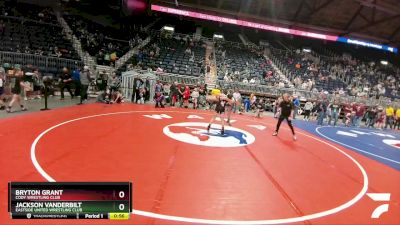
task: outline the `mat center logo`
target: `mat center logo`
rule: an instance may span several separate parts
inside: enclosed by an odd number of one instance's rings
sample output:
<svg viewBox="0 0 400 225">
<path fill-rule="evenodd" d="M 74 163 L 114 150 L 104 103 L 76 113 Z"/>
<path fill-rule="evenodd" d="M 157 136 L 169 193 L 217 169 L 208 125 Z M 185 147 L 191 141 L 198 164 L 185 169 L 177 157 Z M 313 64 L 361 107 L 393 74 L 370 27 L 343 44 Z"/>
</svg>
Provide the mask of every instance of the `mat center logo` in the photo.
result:
<svg viewBox="0 0 400 225">
<path fill-rule="evenodd" d="M 208 123 L 196 122 L 184 122 L 182 123 L 177 123 L 166 126 L 163 130 L 164 134 L 173 139 L 183 142 L 191 144 L 212 147 L 239 147 L 251 144 L 255 141 L 255 137 L 248 132 L 234 127 L 226 126 L 225 129 L 224 135 L 221 135 L 221 125 L 213 125 L 208 133 L 207 130 Z"/>
</svg>

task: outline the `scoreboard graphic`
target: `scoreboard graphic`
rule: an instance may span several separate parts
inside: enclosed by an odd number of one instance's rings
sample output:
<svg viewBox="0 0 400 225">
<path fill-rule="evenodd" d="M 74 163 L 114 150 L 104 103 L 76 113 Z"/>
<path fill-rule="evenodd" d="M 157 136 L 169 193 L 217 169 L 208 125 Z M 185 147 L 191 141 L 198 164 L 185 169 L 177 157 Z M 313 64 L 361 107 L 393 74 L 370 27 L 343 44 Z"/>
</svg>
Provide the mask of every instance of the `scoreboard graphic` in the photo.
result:
<svg viewBox="0 0 400 225">
<path fill-rule="evenodd" d="M 8 210 L 12 219 L 99 219 L 124 220 L 129 219 L 132 211 L 132 183 L 128 182 L 56 182 L 50 183 L 46 182 L 10 182 L 8 185 Z"/>
</svg>

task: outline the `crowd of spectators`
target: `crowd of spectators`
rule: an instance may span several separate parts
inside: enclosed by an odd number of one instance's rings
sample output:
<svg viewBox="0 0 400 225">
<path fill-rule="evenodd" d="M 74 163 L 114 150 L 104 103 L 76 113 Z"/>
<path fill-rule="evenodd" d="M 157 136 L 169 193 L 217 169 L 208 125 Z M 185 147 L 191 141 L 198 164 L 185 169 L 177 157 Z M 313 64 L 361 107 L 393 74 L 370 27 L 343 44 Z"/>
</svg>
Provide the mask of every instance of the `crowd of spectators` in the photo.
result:
<svg viewBox="0 0 400 225">
<path fill-rule="evenodd" d="M 212 92 L 207 90 L 207 85 L 199 83 L 193 86 L 176 83 L 162 83 L 159 81 L 152 87 L 149 80 L 143 79 L 138 77 L 134 79 L 132 96 L 122 96 L 120 79 L 115 73 L 110 75 L 103 71 L 96 75 L 91 75 L 86 65 L 83 69 L 77 68 L 71 71 L 65 67 L 60 73 L 57 79 L 54 80 L 50 93 L 54 93 L 55 89 L 60 90 L 62 101 L 64 98 L 64 91 L 67 90 L 72 99 L 76 96 L 80 96 L 81 104 L 88 99 L 87 91 L 89 86 L 92 86 L 98 93 L 97 101 L 109 104 L 116 103 L 122 103 L 125 98 L 131 98 L 131 101 L 138 104 L 143 104 L 151 101 L 155 102 L 155 107 L 159 107 L 163 108 L 168 104 L 174 107 L 201 109 L 212 109 L 213 105 L 208 102 L 206 96 Z M 321 93 L 319 100 L 313 102 L 308 100 L 302 106 L 298 97 L 293 95 L 292 99 L 294 107 L 293 120 L 303 115 L 303 120 L 315 120 L 318 126 L 325 124 L 334 126 L 339 125 L 340 121 L 346 126 L 360 127 L 362 122 L 365 121 L 364 126 L 369 128 L 388 129 L 400 129 L 400 105 L 389 104 L 386 108 L 380 105 L 367 107 L 366 105 L 354 102 L 352 103 L 340 103 L 338 99 L 334 99 L 330 101 Z M 12 84 L 9 82 L 16 72 L 23 72 L 23 81 L 28 88 L 24 89 L 22 94 L 25 99 L 40 98 L 43 92 L 43 84 L 42 75 L 37 68 L 28 65 L 21 68 L 17 68 L 5 70 L 0 67 L 0 83 L 1 95 L 0 108 L 5 110 L 5 103 L 4 99 L 7 88 Z M 261 97 L 253 93 L 249 96 L 241 94 L 239 89 L 227 91 L 235 100 L 232 109 L 233 113 L 252 113 L 257 117 L 261 117 L 265 111 L 270 112 L 277 118 L 280 112 L 279 105 L 281 98 Z M 151 88 L 154 88 L 154 96 L 150 96 Z"/>
<path fill-rule="evenodd" d="M 264 57 L 264 49 L 260 47 L 245 46 L 237 43 L 224 42 L 220 43 L 216 43 L 216 58 L 218 73 L 218 79 L 228 82 L 241 82 L 245 84 L 274 85 L 280 81 L 279 77 L 272 67 L 271 62 Z"/>
<path fill-rule="evenodd" d="M 322 95 L 320 99 L 314 102 L 308 101 L 301 107 L 297 107 L 298 111 L 294 113 L 304 114 L 303 120 L 309 121 L 310 120 L 315 120 L 320 127 L 325 124 L 329 126 L 338 126 L 341 119 L 343 125 L 350 127 L 361 127 L 363 120 L 364 122 L 364 127 L 370 128 L 385 129 L 389 128 L 392 129 L 400 129 L 400 105 L 393 103 L 389 103 L 386 107 L 379 105 L 368 106 L 364 104 L 355 102 L 347 103 L 342 103 L 337 99 L 329 100 Z M 279 114 L 279 110 L 274 111 L 275 115 Z"/>
<path fill-rule="evenodd" d="M 289 71 L 292 82 L 297 89 L 316 92 L 325 91 L 336 94 L 368 98 L 371 97 L 381 98 L 379 97 L 400 98 L 400 70 L 390 65 L 382 65 L 376 62 L 367 62 L 354 58 L 348 54 L 344 54 L 340 57 L 314 57 L 310 54 L 299 50 L 300 49 L 287 51 L 272 49 L 272 54 L 277 57 L 280 61 Z"/>
<path fill-rule="evenodd" d="M 187 35 L 183 37 L 179 36 L 170 37 L 166 37 L 157 32 L 150 43 L 139 51 L 134 59 L 134 62 L 130 63 L 127 67 L 129 69 L 135 68 L 140 69 L 149 69 L 155 70 L 159 73 L 172 73 L 184 75 L 200 76 L 204 74 L 205 66 L 205 44 L 201 41 L 195 39 Z"/>
<path fill-rule="evenodd" d="M 69 15 L 65 15 L 64 17 L 75 34 L 80 40 L 85 51 L 96 58 L 97 64 L 111 66 L 115 66 L 115 61 L 144 40 L 146 38 L 147 34 L 142 26 L 135 26 L 132 31 L 122 31 L 116 28 L 111 27 L 107 27 L 79 16 Z"/>
<path fill-rule="evenodd" d="M 34 21 L 40 23 L 57 24 L 57 20 L 52 9 L 47 7 L 43 7 L 30 4 L 20 3 L 16 1 L 2 1 L 0 4 L 0 12 L 2 17 L 11 17 L 20 19 L 22 21 Z"/>
<path fill-rule="evenodd" d="M 95 92 L 99 95 L 99 99 L 103 96 L 105 96 L 108 103 L 116 102 L 121 103 L 123 99 L 119 91 L 120 85 L 120 78 L 114 73 L 109 75 L 106 71 L 102 71 L 98 74 L 92 74 L 89 70 L 89 66 L 70 68 L 63 67 L 56 76 L 51 76 L 44 74 L 38 68 L 31 65 L 24 65 L 24 66 L 0 68 L 0 108 L 5 110 L 5 105 L 10 101 L 13 95 L 12 90 L 19 85 L 13 82 L 13 78 L 15 78 L 17 73 L 23 75 L 19 78 L 24 84 L 20 94 L 22 99 L 28 101 L 33 99 L 42 98 L 45 92 L 45 79 L 50 82 L 46 82 L 47 93 L 52 96 L 56 95 L 56 92 L 59 92 L 60 100 L 64 100 L 65 94 L 66 90 L 72 99 L 80 95 L 80 104 L 82 104 L 88 100 L 88 88 Z"/>
<path fill-rule="evenodd" d="M 19 3 L 15 5 L 3 5 L 3 9 L 1 6 L 0 29 L 0 51 L 18 53 L 33 54 L 43 56 L 47 56 L 72 59 L 77 59 L 78 57 L 69 40 L 67 40 L 63 34 L 62 29 L 57 23 L 57 21 L 52 11 L 48 8 L 42 8 L 38 6 L 33 6 Z"/>
</svg>

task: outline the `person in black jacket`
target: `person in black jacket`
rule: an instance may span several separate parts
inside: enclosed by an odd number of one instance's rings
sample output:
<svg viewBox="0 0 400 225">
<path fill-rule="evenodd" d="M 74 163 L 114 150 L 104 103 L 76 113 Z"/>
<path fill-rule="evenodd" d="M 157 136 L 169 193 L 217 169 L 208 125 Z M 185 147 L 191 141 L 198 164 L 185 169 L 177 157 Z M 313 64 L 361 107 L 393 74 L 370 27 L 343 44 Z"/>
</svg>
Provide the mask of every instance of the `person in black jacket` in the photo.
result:
<svg viewBox="0 0 400 225">
<path fill-rule="evenodd" d="M 170 90 L 170 96 L 171 94 L 170 98 L 171 98 L 170 106 L 175 106 L 176 102 L 177 102 L 179 93 L 178 88 L 178 83 L 176 81 L 171 85 Z"/>
<path fill-rule="evenodd" d="M 140 91 L 144 83 L 142 79 L 138 77 L 136 77 L 135 79 L 134 77 L 133 86 L 133 91 L 132 95 L 131 102 L 136 103 L 140 98 Z"/>
<path fill-rule="evenodd" d="M 366 116 L 365 114 L 366 120 L 366 124 L 365 122 L 366 127 L 370 128 L 371 126 L 373 129 L 376 119 L 377 113 L 377 109 L 374 107 L 370 107 L 367 111 Z"/>
<path fill-rule="evenodd" d="M 279 131 L 280 126 L 283 120 L 286 120 L 292 132 L 293 136 L 293 140 L 297 140 L 294 129 L 292 123 L 293 114 L 294 110 L 294 106 L 292 101 L 290 100 L 289 95 L 285 93 L 282 97 L 283 97 L 283 100 L 279 103 L 278 103 L 281 110 L 280 117 L 279 115 L 278 121 L 275 132 L 274 131 L 273 136 L 277 136 Z"/>
<path fill-rule="evenodd" d="M 60 76 L 61 83 L 60 84 L 61 100 L 64 100 L 64 89 L 67 89 L 70 94 L 72 100 L 74 97 L 74 95 L 71 89 L 71 85 L 73 80 L 72 79 L 71 75 L 66 67 L 64 67 L 62 72 Z"/>
</svg>

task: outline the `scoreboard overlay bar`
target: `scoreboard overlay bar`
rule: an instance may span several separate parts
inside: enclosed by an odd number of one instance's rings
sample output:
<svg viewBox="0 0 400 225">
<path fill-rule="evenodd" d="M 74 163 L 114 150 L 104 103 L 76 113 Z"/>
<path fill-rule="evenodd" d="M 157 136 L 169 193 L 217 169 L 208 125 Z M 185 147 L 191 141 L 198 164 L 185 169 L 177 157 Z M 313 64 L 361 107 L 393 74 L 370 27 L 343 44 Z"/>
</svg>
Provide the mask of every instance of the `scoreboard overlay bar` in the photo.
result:
<svg viewBox="0 0 400 225">
<path fill-rule="evenodd" d="M 117 220 L 129 219 L 132 208 L 132 182 L 37 182 L 8 182 L 8 210 L 12 219 L 119 219 Z"/>
</svg>

